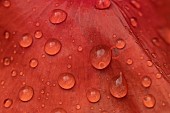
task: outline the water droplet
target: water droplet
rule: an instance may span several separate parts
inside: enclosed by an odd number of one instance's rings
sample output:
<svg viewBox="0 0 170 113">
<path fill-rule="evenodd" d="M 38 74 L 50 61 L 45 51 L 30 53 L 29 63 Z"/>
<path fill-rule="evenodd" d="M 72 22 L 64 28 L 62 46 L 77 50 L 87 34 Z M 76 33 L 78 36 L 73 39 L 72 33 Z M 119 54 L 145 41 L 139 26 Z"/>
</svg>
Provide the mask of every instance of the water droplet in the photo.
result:
<svg viewBox="0 0 170 113">
<path fill-rule="evenodd" d="M 159 47 L 160 45 L 159 40 L 157 38 L 153 38 L 152 41 L 152 42 L 154 45 Z"/>
<path fill-rule="evenodd" d="M 153 95 L 149 94 L 145 95 L 143 99 L 143 103 L 147 108 L 151 108 L 154 107 L 154 106 L 156 102 L 155 97 Z"/>
<path fill-rule="evenodd" d="M 73 66 L 70 64 L 68 64 L 67 67 L 69 69 Z"/>
<path fill-rule="evenodd" d="M 107 67 L 110 63 L 111 59 L 111 53 L 110 48 L 109 48 L 106 46 L 99 45 L 101 46 L 97 46 L 92 49 L 90 53 L 90 58 L 92 66 L 93 66 L 97 69 L 103 69 Z"/>
<path fill-rule="evenodd" d="M 38 63 L 38 60 L 34 58 L 30 60 L 29 64 L 31 68 L 33 68 L 37 67 Z"/>
<path fill-rule="evenodd" d="M 17 76 L 17 71 L 16 70 L 12 70 L 11 75 L 13 77 Z"/>
<path fill-rule="evenodd" d="M 43 35 L 42 31 L 38 30 L 36 32 L 35 30 L 34 37 L 38 39 L 42 37 Z"/>
<path fill-rule="evenodd" d="M 49 39 L 45 44 L 45 45 L 44 49 L 47 54 L 49 55 L 53 55 L 57 54 L 60 50 L 61 49 L 61 45 L 60 41 L 59 41 L 56 39 Z"/>
<path fill-rule="evenodd" d="M 111 80 L 110 87 L 110 92 L 112 95 L 113 96 L 117 98 L 121 98 L 126 96 L 128 91 L 127 87 L 127 83 L 122 73 L 120 73 L 120 75 L 115 77 Z"/>
<path fill-rule="evenodd" d="M 96 0 L 95 8 L 96 7 L 98 9 L 105 9 L 109 8 L 111 4 L 110 0 Z"/>
<path fill-rule="evenodd" d="M 83 49 L 82 46 L 78 46 L 78 50 L 80 53 Z"/>
<path fill-rule="evenodd" d="M 147 87 L 146 88 L 151 86 L 152 80 L 149 78 L 151 77 L 145 76 L 143 77 L 141 82 L 143 87 Z"/>
<path fill-rule="evenodd" d="M 5 39 L 9 39 L 10 35 L 11 34 L 7 31 L 4 32 L 4 37 Z"/>
<path fill-rule="evenodd" d="M 11 59 L 8 57 L 6 57 L 3 59 L 3 63 L 5 66 L 9 66 L 11 62 Z"/>
<path fill-rule="evenodd" d="M 131 24 L 133 27 L 137 27 L 138 23 L 137 25 L 137 19 L 133 17 L 131 18 L 130 19 Z"/>
<path fill-rule="evenodd" d="M 19 42 L 20 46 L 25 48 L 31 46 L 32 42 L 33 44 L 33 39 L 31 35 L 27 33 L 28 34 L 24 34 L 21 38 Z"/>
<path fill-rule="evenodd" d="M 167 44 L 170 44 L 170 28 L 166 27 L 164 27 L 159 29 L 158 30 L 158 31 L 160 35 L 164 40 Z"/>
<path fill-rule="evenodd" d="M 140 9 L 141 7 L 138 1 L 134 0 L 131 0 L 130 2 L 135 8 Z"/>
<path fill-rule="evenodd" d="M 19 98 L 20 100 L 25 102 L 29 101 L 33 98 L 34 92 L 33 88 L 30 86 L 25 86 L 21 88 L 19 92 Z"/>
<path fill-rule="evenodd" d="M 147 66 L 151 67 L 153 65 L 152 61 L 147 61 Z"/>
<path fill-rule="evenodd" d="M 8 98 L 9 99 L 5 99 L 3 104 L 5 108 L 7 108 L 11 107 L 12 103 L 13 105 L 13 100 Z"/>
<path fill-rule="evenodd" d="M 121 49 L 122 49 L 126 46 L 126 42 L 124 40 L 120 39 L 119 38 L 116 42 L 116 48 Z"/>
<path fill-rule="evenodd" d="M 76 106 L 77 111 L 78 110 L 82 108 L 81 107 L 78 103 Z"/>
<path fill-rule="evenodd" d="M 129 58 L 126 63 L 129 65 L 133 64 L 133 60 Z"/>
<path fill-rule="evenodd" d="M 86 95 L 88 100 L 93 103 L 98 102 L 100 100 L 101 96 L 100 92 L 98 92 L 100 91 L 94 88 L 88 90 Z"/>
<path fill-rule="evenodd" d="M 39 27 L 40 25 L 39 21 L 38 23 L 37 21 L 35 24 L 36 27 Z"/>
<path fill-rule="evenodd" d="M 66 89 L 70 89 L 74 86 L 76 81 L 75 80 L 74 76 L 70 73 L 63 73 L 59 75 L 58 79 L 58 83 L 61 88 Z"/>
<path fill-rule="evenodd" d="M 159 80 L 162 76 L 162 74 L 158 73 L 156 75 L 157 80 L 158 78 Z"/>
<path fill-rule="evenodd" d="M 52 113 L 68 113 L 62 108 L 55 108 L 55 109 L 50 112 Z"/>
<path fill-rule="evenodd" d="M 67 13 L 64 11 L 60 9 L 54 9 L 52 12 L 52 13 L 49 19 L 52 24 L 58 24 L 65 21 L 67 17 Z"/>
<path fill-rule="evenodd" d="M 3 2 L 3 6 L 7 8 L 11 6 L 11 2 L 8 0 L 4 0 Z"/>
</svg>

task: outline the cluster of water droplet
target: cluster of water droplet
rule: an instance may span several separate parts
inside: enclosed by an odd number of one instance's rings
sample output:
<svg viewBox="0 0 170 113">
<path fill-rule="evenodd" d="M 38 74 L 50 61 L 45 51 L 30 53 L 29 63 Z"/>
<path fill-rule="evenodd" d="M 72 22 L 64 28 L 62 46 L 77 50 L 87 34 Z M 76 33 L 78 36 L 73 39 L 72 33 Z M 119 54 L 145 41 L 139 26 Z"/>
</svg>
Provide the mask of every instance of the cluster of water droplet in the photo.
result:
<svg viewBox="0 0 170 113">
<path fill-rule="evenodd" d="M 111 48 L 105 45 L 99 45 L 94 47 L 93 47 L 90 52 L 90 60 L 91 64 L 94 68 L 99 70 L 99 71 L 108 67 L 112 59 L 112 53 Z M 116 98 L 122 98 L 126 96 L 128 92 L 128 86 L 125 78 L 122 72 L 121 72 L 110 80 L 109 89 L 111 95 Z M 65 72 L 66 73 L 61 73 L 58 77 L 58 85 L 63 89 L 68 90 L 72 88 L 76 85 L 76 80 L 73 74 Z M 46 41 L 46 42 L 44 46 L 44 52 L 48 55 L 53 56 L 57 54 L 61 51 L 62 45 L 60 41 L 55 38 L 51 38 Z M 67 14 L 64 10 L 60 9 L 54 9 L 51 13 L 49 20 L 51 23 L 55 25 L 60 24 L 66 21 L 68 15 Z M 27 86 L 22 87 L 19 92 L 19 99 L 24 102 L 30 101 L 33 97 L 34 93 L 34 89 L 30 86 L 25 85 Z M 88 101 L 92 103 L 96 103 L 97 102 L 101 99 L 101 95 L 100 90 L 93 88 L 87 90 L 86 96 Z M 19 45 L 24 48 L 26 48 L 30 47 L 33 43 L 33 37 L 31 34 L 27 33 L 21 37 L 19 41 Z M 156 101 L 153 95 L 149 94 L 146 94 L 143 99 L 143 103 L 146 107 L 150 108 L 154 107 Z M 97 9 L 103 10 L 108 8 L 112 5 L 111 4 L 110 0 L 97 0 L 95 6 L 96 10 Z M 145 75 L 142 79 L 141 83 L 143 87 L 148 88 L 151 86 L 152 82 L 151 78 Z M 120 50 L 126 47 L 126 43 L 123 39 L 119 39 L 116 41 L 115 48 L 119 50 Z M 39 63 L 37 59 L 35 58 L 31 58 L 29 64 L 30 68 L 35 68 L 37 67 Z M 40 30 L 36 30 L 34 33 L 34 38 L 39 39 L 43 37 L 43 32 Z M 8 108 L 12 105 L 13 101 L 13 100 L 9 98 L 4 100 L 4 107 Z M 56 108 L 51 111 L 51 113 L 68 113 L 62 108 Z M 131 24 L 134 28 L 138 26 L 137 19 L 133 16 L 130 20 Z M 3 60 L 3 64 L 6 66 L 10 65 L 11 61 L 12 61 L 10 57 L 5 57 Z M 135 0 L 131 0 L 131 4 L 135 7 L 139 9 L 141 7 L 139 3 Z M 6 0 L 4 0 L 3 4 L 6 8 L 10 7 L 11 3 L 10 1 Z M 133 65 L 133 59 L 129 58 L 126 63 L 129 65 Z M 158 40 L 154 38 L 152 41 L 156 46 L 159 46 Z M 17 70 L 12 70 L 11 74 L 14 78 L 17 74 Z M 10 37 L 10 33 L 6 31 L 5 34 L 5 39 L 7 39 Z M 153 65 L 151 61 L 147 61 L 147 65 L 150 67 Z M 83 51 L 83 50 L 82 46 L 78 46 L 78 51 Z M 156 74 L 157 78 L 161 78 L 161 74 Z M 75 108 L 79 109 L 82 107 L 78 104 Z M 36 26 L 39 26 L 39 23 L 36 23 Z M 105 111 L 101 112 L 104 113 L 108 113 Z M 72 67 L 69 64 L 68 67 Z"/>
</svg>

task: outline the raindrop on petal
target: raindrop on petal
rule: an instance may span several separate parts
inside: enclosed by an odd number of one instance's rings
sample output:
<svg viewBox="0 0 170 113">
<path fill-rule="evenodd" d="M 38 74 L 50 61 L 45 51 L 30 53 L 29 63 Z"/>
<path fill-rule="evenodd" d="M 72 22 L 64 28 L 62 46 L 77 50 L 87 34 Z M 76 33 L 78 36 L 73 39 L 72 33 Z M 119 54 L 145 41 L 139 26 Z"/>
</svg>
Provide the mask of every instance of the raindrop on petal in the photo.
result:
<svg viewBox="0 0 170 113">
<path fill-rule="evenodd" d="M 86 95 L 88 100 L 93 103 L 98 102 L 100 100 L 101 96 L 100 91 L 94 88 L 88 90 Z"/>
<path fill-rule="evenodd" d="M 143 103 L 145 107 L 150 108 L 154 107 L 154 106 L 156 102 L 156 101 L 154 96 L 150 94 L 146 94 L 148 95 L 145 95 L 143 99 Z"/>
<path fill-rule="evenodd" d="M 53 55 L 57 54 L 60 50 L 62 45 L 61 45 L 60 41 L 59 41 L 56 39 L 51 39 L 47 40 L 47 42 L 45 44 L 44 48 L 45 52 L 49 55 Z"/>
<path fill-rule="evenodd" d="M 111 51 L 109 47 L 100 45 L 101 46 L 97 46 L 92 49 L 90 53 L 90 58 L 92 66 L 96 68 L 97 69 L 103 69 L 107 67 L 110 63 L 111 59 Z"/>
<path fill-rule="evenodd" d="M 112 79 L 110 85 L 110 92 L 112 95 L 113 96 L 117 98 L 122 98 L 126 96 L 128 91 L 127 84 L 127 83 L 122 73 L 119 73 L 121 74 L 117 76 Z"/>
<path fill-rule="evenodd" d="M 73 88 L 76 82 L 74 76 L 70 73 L 63 73 L 59 75 L 58 79 L 58 83 L 61 88 L 65 89 L 69 89 Z"/>
<path fill-rule="evenodd" d="M 34 93 L 34 91 L 32 87 L 30 86 L 25 86 L 21 88 L 19 92 L 19 99 L 24 102 L 30 101 L 33 97 Z"/>
<path fill-rule="evenodd" d="M 52 24 L 58 24 L 65 21 L 67 17 L 67 13 L 64 11 L 60 9 L 54 9 L 51 14 L 50 18 L 49 19 Z"/>
</svg>

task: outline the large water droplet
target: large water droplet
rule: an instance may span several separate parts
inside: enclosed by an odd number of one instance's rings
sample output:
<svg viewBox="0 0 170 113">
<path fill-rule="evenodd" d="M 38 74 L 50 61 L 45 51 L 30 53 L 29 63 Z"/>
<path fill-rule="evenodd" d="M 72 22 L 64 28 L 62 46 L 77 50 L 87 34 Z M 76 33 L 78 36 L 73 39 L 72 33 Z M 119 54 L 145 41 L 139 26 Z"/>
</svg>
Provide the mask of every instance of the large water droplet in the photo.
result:
<svg viewBox="0 0 170 113">
<path fill-rule="evenodd" d="M 34 91 L 32 87 L 30 86 L 25 86 L 21 88 L 19 92 L 19 99 L 22 101 L 26 102 L 32 99 L 34 94 Z"/>
<path fill-rule="evenodd" d="M 120 75 L 115 77 L 111 80 L 110 87 L 110 92 L 113 96 L 117 98 L 121 98 L 126 96 L 128 91 L 127 84 L 127 83 L 122 73 L 120 73 Z"/>
<path fill-rule="evenodd" d="M 146 76 L 143 77 L 141 82 L 143 87 L 147 87 L 146 88 L 151 86 L 152 81 L 151 81 L 150 77 Z"/>
<path fill-rule="evenodd" d="M 32 44 L 33 40 L 32 36 L 31 35 L 27 33 L 28 34 L 24 34 L 19 41 L 20 46 L 25 48 L 30 46 Z"/>
<path fill-rule="evenodd" d="M 158 31 L 160 35 L 164 40 L 167 44 L 170 44 L 170 28 L 166 27 L 158 29 Z"/>
<path fill-rule="evenodd" d="M 45 44 L 45 45 L 44 49 L 47 54 L 49 55 L 53 55 L 57 54 L 60 50 L 61 49 L 61 45 L 60 41 L 59 41 L 56 39 L 49 39 Z"/>
<path fill-rule="evenodd" d="M 74 86 L 76 82 L 74 76 L 70 73 L 63 73 L 59 75 L 58 79 L 58 83 L 61 88 L 66 89 L 70 89 Z"/>
<path fill-rule="evenodd" d="M 120 39 L 119 38 L 116 42 L 116 48 L 121 49 L 122 49 L 126 46 L 126 42 L 124 40 Z"/>
<path fill-rule="evenodd" d="M 143 99 L 143 103 L 146 107 L 150 108 L 154 107 L 154 106 L 156 102 L 155 97 L 153 95 L 149 94 L 145 95 Z"/>
<path fill-rule="evenodd" d="M 38 64 L 38 60 L 34 58 L 32 59 L 31 59 L 29 63 L 31 65 L 29 66 L 33 68 L 37 67 Z"/>
<path fill-rule="evenodd" d="M 67 17 L 67 13 L 64 11 L 60 9 L 54 9 L 52 12 L 52 13 L 49 19 L 51 23 L 56 24 L 58 24 L 65 21 Z"/>
<path fill-rule="evenodd" d="M 133 17 L 131 18 L 130 19 L 131 24 L 133 27 L 137 27 L 138 23 L 137 24 L 137 19 Z"/>
<path fill-rule="evenodd" d="M 43 33 L 39 30 L 37 30 L 36 32 L 35 30 L 34 37 L 38 39 L 42 37 L 43 35 Z"/>
<path fill-rule="evenodd" d="M 11 107 L 12 103 L 13 105 L 13 100 L 8 98 L 9 99 L 5 99 L 3 104 L 5 108 L 7 108 Z"/>
<path fill-rule="evenodd" d="M 96 7 L 98 9 L 104 9 L 109 8 L 111 4 L 110 0 L 96 0 L 95 8 Z"/>
<path fill-rule="evenodd" d="M 11 2 L 8 0 L 4 0 L 3 2 L 3 6 L 7 8 L 11 6 Z"/>
<path fill-rule="evenodd" d="M 68 113 L 62 108 L 55 108 L 55 109 L 50 112 L 52 113 Z"/>
<path fill-rule="evenodd" d="M 105 46 L 99 45 L 101 46 L 97 46 L 92 49 L 90 53 L 90 57 L 91 63 L 96 69 L 103 69 L 107 67 L 110 63 L 111 59 L 111 52 L 110 48 L 109 48 L 106 46 Z"/>
<path fill-rule="evenodd" d="M 94 103 L 99 101 L 101 97 L 99 90 L 98 90 L 94 88 L 88 90 L 86 95 L 88 100 L 89 100 L 89 101 Z"/>
</svg>

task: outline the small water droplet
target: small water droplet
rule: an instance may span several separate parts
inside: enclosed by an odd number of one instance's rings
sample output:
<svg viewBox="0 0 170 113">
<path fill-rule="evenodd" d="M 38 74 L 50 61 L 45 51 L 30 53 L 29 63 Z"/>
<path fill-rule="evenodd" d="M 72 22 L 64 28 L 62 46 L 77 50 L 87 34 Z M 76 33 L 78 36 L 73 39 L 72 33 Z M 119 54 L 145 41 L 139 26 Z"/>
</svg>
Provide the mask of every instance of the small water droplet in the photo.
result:
<svg viewBox="0 0 170 113">
<path fill-rule="evenodd" d="M 73 66 L 70 64 L 68 64 L 67 67 L 69 69 Z"/>
<path fill-rule="evenodd" d="M 9 8 L 11 6 L 11 2 L 8 0 L 4 0 L 3 2 L 3 6 L 7 8 Z"/>
<path fill-rule="evenodd" d="M 159 80 L 162 76 L 162 74 L 158 73 L 156 75 L 157 80 L 158 78 Z"/>
<path fill-rule="evenodd" d="M 130 19 L 131 24 L 133 27 L 137 27 L 138 23 L 137 24 L 137 19 L 133 17 L 131 18 Z"/>
<path fill-rule="evenodd" d="M 49 55 L 53 55 L 57 54 L 60 50 L 62 45 L 61 45 L 60 41 L 59 41 L 56 39 L 49 39 L 45 44 L 45 45 L 44 49 L 47 54 Z"/>
<path fill-rule="evenodd" d="M 42 37 L 43 35 L 42 31 L 38 30 L 36 32 L 35 30 L 34 37 L 38 39 Z"/>
<path fill-rule="evenodd" d="M 63 73 L 59 75 L 58 79 L 58 83 L 61 88 L 66 89 L 71 89 L 73 86 L 74 88 L 74 86 L 76 82 L 74 76 L 70 73 Z"/>
<path fill-rule="evenodd" d="M 126 46 L 126 42 L 122 39 L 118 39 L 116 42 L 116 48 L 121 49 L 122 49 Z"/>
<path fill-rule="evenodd" d="M 147 87 L 146 88 L 151 86 L 152 81 L 150 77 L 146 76 L 143 77 L 141 82 L 143 87 Z"/>
<path fill-rule="evenodd" d="M 147 61 L 147 66 L 151 67 L 153 65 L 152 61 Z"/>
<path fill-rule="evenodd" d="M 9 39 L 10 35 L 11 34 L 7 31 L 4 32 L 4 37 L 5 39 Z"/>
<path fill-rule="evenodd" d="M 13 100 L 8 98 L 9 99 L 5 99 L 3 104 L 5 108 L 7 108 L 11 107 L 12 103 L 13 105 Z"/>
<path fill-rule="evenodd" d="M 141 7 L 138 1 L 134 0 L 131 0 L 130 2 L 135 8 L 140 9 Z"/>
<path fill-rule="evenodd" d="M 112 95 L 113 96 L 117 98 L 122 98 L 126 96 L 128 91 L 127 87 L 127 83 L 122 73 L 120 71 L 120 75 L 117 76 L 112 79 L 110 85 L 110 92 Z"/>
<path fill-rule="evenodd" d="M 52 13 L 49 19 L 52 24 L 58 24 L 65 21 L 67 17 L 67 13 L 64 11 L 60 9 L 54 9 L 52 12 Z"/>
<path fill-rule="evenodd" d="M 11 59 L 9 57 L 5 57 L 3 60 L 4 67 L 5 66 L 9 66 L 11 62 Z"/>
<path fill-rule="evenodd" d="M 129 65 L 133 64 L 133 60 L 129 58 L 126 63 Z"/>
<path fill-rule="evenodd" d="M 78 110 L 82 108 L 81 107 L 78 103 L 76 106 L 77 111 Z"/>
<path fill-rule="evenodd" d="M 66 109 L 60 108 L 55 108 L 55 109 L 50 112 L 53 113 L 68 113 L 64 110 Z"/>
<path fill-rule="evenodd" d="M 90 102 L 94 103 L 99 101 L 101 97 L 100 91 L 94 88 L 90 89 L 89 89 L 86 94 L 87 98 Z"/>
<path fill-rule="evenodd" d="M 38 60 L 34 58 L 30 60 L 29 64 L 31 68 L 34 68 L 38 66 Z"/>
<path fill-rule="evenodd" d="M 12 70 L 11 75 L 13 77 L 17 76 L 17 71 L 16 70 Z"/>
<path fill-rule="evenodd" d="M 144 106 L 147 106 L 145 107 L 150 108 L 154 107 L 154 106 L 156 102 L 155 97 L 153 95 L 149 94 L 148 94 L 144 96 L 143 101 Z"/>
<path fill-rule="evenodd" d="M 5 81 L 3 79 L 1 82 L 1 85 L 4 85 L 5 83 Z"/>
<path fill-rule="evenodd" d="M 159 47 L 160 45 L 158 38 L 154 38 L 153 37 L 152 42 L 154 45 Z"/>
<path fill-rule="evenodd" d="M 111 4 L 110 0 L 96 0 L 95 8 L 96 7 L 98 9 L 105 9 L 109 8 Z"/>
<path fill-rule="evenodd" d="M 79 52 L 83 51 L 83 50 L 82 46 L 78 46 L 78 50 Z"/>
<path fill-rule="evenodd" d="M 167 44 L 170 44 L 170 28 L 166 27 L 164 27 L 159 29 L 158 28 L 158 32 L 160 35 L 164 40 Z"/>
<path fill-rule="evenodd" d="M 32 42 L 33 44 L 33 39 L 31 35 L 27 33 L 28 34 L 24 34 L 19 41 L 20 46 L 25 48 L 31 46 Z"/>
<path fill-rule="evenodd" d="M 37 21 L 35 24 L 36 27 L 39 27 L 40 25 L 39 21 L 38 23 Z"/>
<path fill-rule="evenodd" d="M 21 88 L 19 92 L 19 98 L 20 100 L 25 102 L 29 101 L 33 98 L 34 92 L 33 88 L 30 86 L 25 86 Z"/>
<path fill-rule="evenodd" d="M 90 58 L 92 66 L 96 68 L 97 69 L 103 69 L 107 67 L 110 63 L 111 59 L 111 52 L 110 48 L 109 48 L 106 46 L 99 45 L 101 46 L 97 46 L 92 49 L 90 53 Z"/>
</svg>

